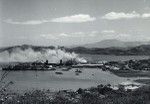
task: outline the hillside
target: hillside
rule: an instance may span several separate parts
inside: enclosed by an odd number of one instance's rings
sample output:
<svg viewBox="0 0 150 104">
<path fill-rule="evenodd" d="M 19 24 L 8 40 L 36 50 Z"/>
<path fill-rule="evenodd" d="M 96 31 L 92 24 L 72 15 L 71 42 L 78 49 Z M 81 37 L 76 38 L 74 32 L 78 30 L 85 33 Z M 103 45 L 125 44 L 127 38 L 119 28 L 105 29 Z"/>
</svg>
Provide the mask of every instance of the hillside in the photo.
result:
<svg viewBox="0 0 150 104">
<path fill-rule="evenodd" d="M 95 54 L 110 55 L 150 55 L 150 45 L 141 45 L 141 46 L 126 48 L 119 48 L 121 47 L 117 48 L 92 48 L 78 47 L 67 49 L 68 51 L 73 52 L 85 54 Z"/>
</svg>

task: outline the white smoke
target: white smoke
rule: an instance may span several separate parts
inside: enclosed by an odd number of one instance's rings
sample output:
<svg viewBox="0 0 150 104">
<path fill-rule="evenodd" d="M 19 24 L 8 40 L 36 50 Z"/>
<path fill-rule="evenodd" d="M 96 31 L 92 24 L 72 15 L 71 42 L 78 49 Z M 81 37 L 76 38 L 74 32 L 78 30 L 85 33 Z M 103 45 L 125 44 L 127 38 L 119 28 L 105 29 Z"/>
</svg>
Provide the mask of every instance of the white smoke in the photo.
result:
<svg viewBox="0 0 150 104">
<path fill-rule="evenodd" d="M 1 52 L 0 55 L 0 62 L 33 62 L 39 60 L 39 61 L 43 61 L 47 60 L 52 63 L 60 63 L 58 62 L 62 59 L 64 62 L 68 60 L 74 60 L 79 63 L 84 63 L 88 62 L 83 58 L 80 58 L 78 55 L 73 52 L 74 53 L 70 53 L 60 49 L 54 49 L 56 50 L 49 49 L 45 50 L 41 52 L 42 51 L 34 51 L 33 49 L 29 48 L 25 50 L 21 50 L 20 48 L 18 48 L 14 49 L 10 54 L 8 51 Z"/>
</svg>

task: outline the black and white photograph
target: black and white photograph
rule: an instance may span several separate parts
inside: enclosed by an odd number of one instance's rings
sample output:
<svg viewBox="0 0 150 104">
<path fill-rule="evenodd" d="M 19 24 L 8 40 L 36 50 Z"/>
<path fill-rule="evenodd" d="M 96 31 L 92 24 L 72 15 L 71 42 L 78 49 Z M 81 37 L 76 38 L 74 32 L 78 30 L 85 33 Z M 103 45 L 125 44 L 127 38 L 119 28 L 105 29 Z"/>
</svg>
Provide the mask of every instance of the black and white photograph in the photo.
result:
<svg viewBox="0 0 150 104">
<path fill-rule="evenodd" d="M 150 104 L 150 0 L 0 0 L 0 104 Z"/>
</svg>

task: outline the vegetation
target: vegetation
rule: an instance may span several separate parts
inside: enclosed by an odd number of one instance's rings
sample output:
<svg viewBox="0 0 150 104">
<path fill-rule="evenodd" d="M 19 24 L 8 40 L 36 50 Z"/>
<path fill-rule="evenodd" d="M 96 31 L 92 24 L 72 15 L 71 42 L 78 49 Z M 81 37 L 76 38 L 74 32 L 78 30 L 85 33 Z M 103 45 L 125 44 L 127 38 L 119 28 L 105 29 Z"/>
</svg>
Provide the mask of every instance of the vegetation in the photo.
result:
<svg viewBox="0 0 150 104">
<path fill-rule="evenodd" d="M 149 86 L 145 86 L 134 91 L 129 90 L 127 91 L 126 91 L 122 89 L 114 90 L 109 86 L 111 85 L 98 85 L 97 87 L 93 87 L 88 89 L 82 89 L 80 87 L 77 91 L 73 91 L 65 90 L 56 92 L 52 92 L 49 90 L 36 90 L 27 92 L 23 94 L 21 94 L 13 93 L 6 96 L 0 96 L 1 98 L 0 103 L 9 104 L 149 104 L 150 102 L 150 88 Z"/>
<path fill-rule="evenodd" d="M 12 84 L 14 83 L 12 81 L 8 82 L 5 81 L 5 78 L 6 80 L 8 73 L 9 75 L 9 71 L 6 71 L 2 72 L 0 80 L 0 93 L 3 93 L 7 88 L 8 87 Z"/>
</svg>

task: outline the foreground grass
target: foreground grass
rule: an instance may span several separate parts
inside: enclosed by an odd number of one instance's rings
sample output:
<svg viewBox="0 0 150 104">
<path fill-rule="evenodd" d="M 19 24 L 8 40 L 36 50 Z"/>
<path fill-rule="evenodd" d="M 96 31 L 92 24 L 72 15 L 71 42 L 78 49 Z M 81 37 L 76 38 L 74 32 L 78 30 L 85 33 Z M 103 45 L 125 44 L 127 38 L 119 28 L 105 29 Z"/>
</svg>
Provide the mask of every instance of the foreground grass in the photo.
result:
<svg viewBox="0 0 150 104">
<path fill-rule="evenodd" d="M 150 77 L 150 71 L 141 71 L 127 70 L 111 70 L 109 71 L 116 75 L 120 77 Z"/>
<path fill-rule="evenodd" d="M 0 104 L 40 104 L 150 104 L 150 88 L 149 86 L 145 86 L 134 91 L 129 91 L 131 90 L 126 91 L 122 89 L 116 90 L 111 89 L 109 84 L 108 86 L 99 85 L 99 86 L 87 89 L 81 89 L 81 88 L 76 91 L 70 91 L 66 90 L 64 91 L 52 92 L 49 90 L 36 90 L 24 93 L 25 94 L 9 93 L 1 93 L 0 98 Z"/>
</svg>

